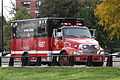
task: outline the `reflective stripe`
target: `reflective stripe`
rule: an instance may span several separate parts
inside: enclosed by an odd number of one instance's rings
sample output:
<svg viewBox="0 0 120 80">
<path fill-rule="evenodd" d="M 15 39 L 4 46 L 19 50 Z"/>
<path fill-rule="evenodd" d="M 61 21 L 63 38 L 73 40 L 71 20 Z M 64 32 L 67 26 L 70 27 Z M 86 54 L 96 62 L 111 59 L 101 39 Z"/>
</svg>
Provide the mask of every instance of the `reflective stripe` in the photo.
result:
<svg viewBox="0 0 120 80">
<path fill-rule="evenodd" d="M 53 54 L 59 54 L 61 52 L 59 51 L 52 51 Z"/>
<path fill-rule="evenodd" d="M 33 54 L 40 53 L 50 53 L 57 54 L 61 52 L 59 51 L 27 51 L 29 54 Z M 11 54 L 23 54 L 25 51 L 11 51 Z"/>
</svg>

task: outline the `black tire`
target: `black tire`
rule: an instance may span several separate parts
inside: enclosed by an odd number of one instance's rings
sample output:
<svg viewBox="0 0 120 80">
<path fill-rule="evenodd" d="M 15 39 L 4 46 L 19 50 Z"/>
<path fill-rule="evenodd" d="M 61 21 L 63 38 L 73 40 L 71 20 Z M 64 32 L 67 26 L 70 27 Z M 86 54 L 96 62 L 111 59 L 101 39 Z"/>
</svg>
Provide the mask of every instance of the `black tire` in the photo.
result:
<svg viewBox="0 0 120 80">
<path fill-rule="evenodd" d="M 22 65 L 23 66 L 29 66 L 30 65 L 30 61 L 29 54 L 24 54 L 26 55 L 23 55 L 21 59 Z"/>
<path fill-rule="evenodd" d="M 93 66 L 100 67 L 98 66 L 103 66 L 104 63 L 102 62 L 95 62 L 94 61 Z"/>
<path fill-rule="evenodd" d="M 69 66 L 74 66 L 74 58 L 75 57 L 71 56 L 69 58 Z"/>
<path fill-rule="evenodd" d="M 63 52 L 59 58 L 59 65 L 62 66 L 73 66 L 73 64 L 74 66 L 73 61 L 69 60 L 70 58 L 71 57 L 66 55 L 69 55 L 65 52 Z M 64 55 L 65 55 L 65 56 L 64 57 Z"/>
<path fill-rule="evenodd" d="M 48 62 L 48 66 L 52 66 L 52 65 L 51 61 L 49 64 Z"/>
</svg>

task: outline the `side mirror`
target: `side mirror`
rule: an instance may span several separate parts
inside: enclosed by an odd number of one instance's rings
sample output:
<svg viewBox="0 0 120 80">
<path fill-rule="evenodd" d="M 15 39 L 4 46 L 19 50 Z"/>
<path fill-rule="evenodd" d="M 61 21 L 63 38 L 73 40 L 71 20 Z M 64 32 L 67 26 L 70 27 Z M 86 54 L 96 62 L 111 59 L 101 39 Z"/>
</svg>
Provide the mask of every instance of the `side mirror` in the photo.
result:
<svg viewBox="0 0 120 80">
<path fill-rule="evenodd" d="M 62 37 L 62 33 L 61 32 L 57 32 L 57 37 Z"/>
<path fill-rule="evenodd" d="M 62 39 L 62 34 L 61 29 L 54 29 L 53 32 L 54 37 L 57 38 Z"/>
<path fill-rule="evenodd" d="M 62 33 L 61 32 L 57 32 L 57 38 L 62 39 Z"/>
<path fill-rule="evenodd" d="M 95 35 L 96 29 L 89 29 L 90 32 L 92 36 L 92 38 L 95 38 Z"/>
<path fill-rule="evenodd" d="M 57 29 L 53 29 L 53 35 L 56 39 L 57 35 Z"/>
<path fill-rule="evenodd" d="M 105 52 L 105 56 L 107 56 L 111 53 Z"/>
</svg>

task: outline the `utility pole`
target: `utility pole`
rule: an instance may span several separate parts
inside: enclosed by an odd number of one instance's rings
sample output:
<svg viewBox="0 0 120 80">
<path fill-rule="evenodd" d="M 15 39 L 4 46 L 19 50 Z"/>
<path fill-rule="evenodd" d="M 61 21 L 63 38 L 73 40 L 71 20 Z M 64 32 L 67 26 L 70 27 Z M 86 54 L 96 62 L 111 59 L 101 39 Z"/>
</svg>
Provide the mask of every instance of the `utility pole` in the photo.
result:
<svg viewBox="0 0 120 80">
<path fill-rule="evenodd" d="M 4 49 L 4 45 L 3 32 L 3 0 L 1 2 L 2 9 L 0 10 L 2 10 L 1 13 L 1 25 L 2 23 L 1 30 L 1 36 L 2 40 L 1 40 L 2 52 L 2 56 L 3 54 Z"/>
</svg>

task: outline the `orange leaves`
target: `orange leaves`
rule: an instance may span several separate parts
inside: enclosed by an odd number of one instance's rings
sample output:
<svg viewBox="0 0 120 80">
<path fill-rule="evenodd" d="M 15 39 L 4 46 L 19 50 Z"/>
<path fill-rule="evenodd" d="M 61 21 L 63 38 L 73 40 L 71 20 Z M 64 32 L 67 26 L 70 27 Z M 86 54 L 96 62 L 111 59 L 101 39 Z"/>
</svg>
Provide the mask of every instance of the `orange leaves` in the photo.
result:
<svg viewBox="0 0 120 80">
<path fill-rule="evenodd" d="M 95 15 L 98 16 L 99 20 L 99 24 L 103 26 L 104 26 L 104 30 L 109 31 L 110 32 L 110 36 L 111 40 L 114 36 L 117 36 L 117 38 L 120 38 L 120 1 L 118 0 L 101 0 L 101 3 L 97 5 L 96 9 L 95 10 Z"/>
</svg>

